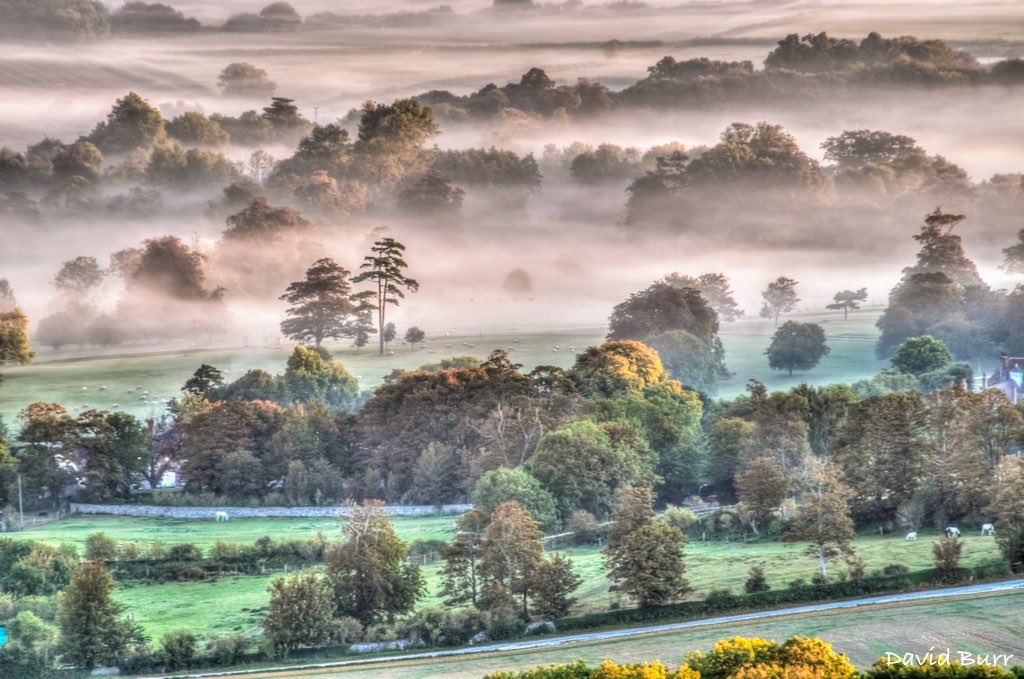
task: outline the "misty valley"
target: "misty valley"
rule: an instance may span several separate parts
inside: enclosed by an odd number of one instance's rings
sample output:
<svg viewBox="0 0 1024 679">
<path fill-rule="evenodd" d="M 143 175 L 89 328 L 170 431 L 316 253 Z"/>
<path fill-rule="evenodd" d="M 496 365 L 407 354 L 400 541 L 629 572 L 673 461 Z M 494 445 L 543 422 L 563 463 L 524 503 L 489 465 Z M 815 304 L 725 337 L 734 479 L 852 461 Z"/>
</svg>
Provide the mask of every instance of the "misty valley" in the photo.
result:
<svg viewBox="0 0 1024 679">
<path fill-rule="evenodd" d="M 1024 677 L 1024 178 L 1024 5 L 999 0 L 882 2 L 510 0 L 354 0 L 347 2 L 0 0 L 0 497 L 0 678 L 29 679 L 231 671 L 279 676 L 622 677 Z"/>
</svg>

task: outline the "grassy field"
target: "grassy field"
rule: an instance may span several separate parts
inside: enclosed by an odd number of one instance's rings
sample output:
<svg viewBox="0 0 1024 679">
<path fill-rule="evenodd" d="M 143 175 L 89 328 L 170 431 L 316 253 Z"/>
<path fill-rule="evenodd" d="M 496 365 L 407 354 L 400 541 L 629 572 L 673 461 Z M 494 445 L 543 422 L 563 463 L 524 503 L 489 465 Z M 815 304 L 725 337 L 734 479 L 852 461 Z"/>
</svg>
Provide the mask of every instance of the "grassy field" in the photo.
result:
<svg viewBox="0 0 1024 679">
<path fill-rule="evenodd" d="M 153 638 L 157 638 L 167 631 L 193 625 L 207 636 L 254 629 L 267 601 L 266 588 L 272 576 L 227 577 L 215 582 L 197 582 L 121 587 L 116 594 Z M 249 544 L 265 534 L 279 540 L 308 538 L 319 531 L 330 537 L 338 536 L 338 521 L 331 519 L 262 519 L 234 520 L 226 524 L 209 521 L 193 521 L 80 516 L 18 533 L 15 537 L 76 544 L 81 548 L 87 535 L 100 530 L 120 540 L 191 542 L 206 548 L 219 538 Z M 803 545 L 778 542 L 693 542 L 686 546 L 687 576 L 693 589 L 693 598 L 702 598 L 715 589 L 741 592 L 751 566 L 763 566 L 770 586 L 783 587 L 796 578 L 810 580 L 815 568 L 814 560 L 803 553 Z M 896 562 L 915 570 L 931 567 L 931 545 L 936 535 L 923 533 L 917 542 L 907 542 L 899 536 L 861 535 L 853 544 L 871 572 Z M 584 583 L 578 592 L 580 611 L 600 611 L 616 600 L 609 591 L 600 549 L 592 547 L 559 550 L 571 557 Z M 423 518 L 396 518 L 393 523 L 402 539 L 450 539 L 454 521 L 452 517 L 427 517 Z M 1000 558 L 994 539 L 965 534 L 963 565 L 972 566 Z M 439 605 L 440 565 L 425 566 L 429 594 L 419 603 L 424 607 Z"/>
<path fill-rule="evenodd" d="M 337 518 L 291 518 L 235 519 L 222 524 L 213 520 L 186 520 L 88 515 L 75 515 L 67 519 L 39 526 L 13 535 L 20 538 L 76 544 L 82 551 L 86 539 L 91 533 L 102 532 L 118 540 L 146 543 L 159 540 L 171 544 L 189 542 L 206 549 L 220 539 L 250 545 L 262 536 L 269 536 L 278 541 L 310 538 L 320 531 L 329 539 L 339 536 L 341 524 Z M 450 539 L 455 521 L 455 516 L 430 516 L 426 517 L 394 517 L 392 522 L 399 536 L 407 542 L 418 537 L 424 539 Z"/>
<path fill-rule="evenodd" d="M 248 348 L 226 349 L 191 349 L 157 353 L 87 358 L 44 357 L 32 366 L 4 368 L 0 395 L 0 416 L 11 423 L 22 408 L 35 401 L 59 402 L 74 413 L 88 407 L 103 409 L 121 409 L 139 416 L 150 416 L 163 411 L 163 401 L 177 395 L 183 383 L 202 362 L 224 369 L 229 380 L 237 378 L 247 370 L 257 368 L 273 373 L 282 372 L 291 348 Z M 845 322 L 840 314 L 794 314 L 791 319 L 822 324 L 826 331 L 831 352 L 814 370 L 789 376 L 769 369 L 764 354 L 774 330 L 772 322 L 754 318 L 722 325 L 721 335 L 726 351 L 726 362 L 735 375 L 722 385 L 720 395 L 729 396 L 742 392 L 749 377 L 759 379 L 773 389 L 784 389 L 804 382 L 819 384 L 854 380 L 871 376 L 884 365 L 873 356 L 878 309 L 855 312 Z M 511 357 L 529 369 L 542 363 L 569 368 L 575 359 L 570 347 L 579 349 L 602 342 L 605 328 L 591 328 L 429 338 L 425 346 L 414 351 L 402 344 L 393 344 L 394 354 L 381 357 L 368 347 L 359 352 L 345 344 L 327 346 L 358 380 L 362 388 L 375 388 L 393 368 L 411 369 L 447 356 L 467 354 L 483 357 L 496 348 L 512 348 Z"/>
<path fill-rule="evenodd" d="M 453 659 L 422 660 L 365 667 L 257 674 L 252 677 L 301 677 L 308 679 L 476 679 L 488 673 L 570 662 L 578 657 L 593 665 L 607 658 L 620 663 L 660 660 L 673 668 L 680 663 L 685 652 L 709 649 L 718 639 L 736 636 L 754 636 L 781 641 L 794 635 L 817 636 L 831 643 L 837 651 L 844 653 L 861 669 L 865 669 L 887 652 L 924 654 L 931 647 L 944 651 L 948 647 L 955 656 L 958 651 L 981 654 L 1015 654 L 1010 663 L 1020 664 L 1024 656 L 1024 592 L 951 601 L 911 604 L 799 616 L 776 620 L 649 635 L 619 640 L 577 644 L 556 648 Z"/>
</svg>

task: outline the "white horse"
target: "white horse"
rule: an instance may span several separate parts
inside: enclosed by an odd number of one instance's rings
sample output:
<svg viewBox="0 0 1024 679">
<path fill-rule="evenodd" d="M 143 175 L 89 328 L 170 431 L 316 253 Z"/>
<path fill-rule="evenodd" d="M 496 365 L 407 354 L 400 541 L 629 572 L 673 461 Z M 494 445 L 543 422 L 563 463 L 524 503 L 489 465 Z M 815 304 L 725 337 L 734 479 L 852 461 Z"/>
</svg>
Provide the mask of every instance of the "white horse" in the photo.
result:
<svg viewBox="0 0 1024 679">
<path fill-rule="evenodd" d="M 959 538 L 961 534 L 960 529 L 956 527 L 950 526 L 945 529 L 945 533 L 946 537 L 953 538 Z"/>
<path fill-rule="evenodd" d="M 986 523 L 981 526 L 981 536 L 994 536 L 995 532 L 995 526 L 991 523 Z"/>
<path fill-rule="evenodd" d="M 229 516 L 227 512 L 223 511 L 217 511 L 215 514 L 215 520 L 218 522 L 226 522 L 229 520 Z"/>
<path fill-rule="evenodd" d="M 906 538 L 904 538 L 908 541 L 916 541 L 918 537 L 918 535 L 916 531 L 911 531 L 906 534 Z"/>
</svg>

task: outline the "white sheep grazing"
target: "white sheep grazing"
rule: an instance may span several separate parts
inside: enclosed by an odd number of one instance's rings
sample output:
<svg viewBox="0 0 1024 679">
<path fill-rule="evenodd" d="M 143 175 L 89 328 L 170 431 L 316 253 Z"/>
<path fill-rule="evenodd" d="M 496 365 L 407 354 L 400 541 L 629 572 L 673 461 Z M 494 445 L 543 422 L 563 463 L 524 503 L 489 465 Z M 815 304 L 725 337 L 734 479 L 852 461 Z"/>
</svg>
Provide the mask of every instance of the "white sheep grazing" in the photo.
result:
<svg viewBox="0 0 1024 679">
<path fill-rule="evenodd" d="M 981 526 L 981 536 L 994 536 L 995 532 L 994 525 L 990 523 L 986 523 Z"/>
<path fill-rule="evenodd" d="M 218 522 L 226 522 L 230 519 L 226 511 L 217 511 L 215 514 L 215 520 Z"/>
<path fill-rule="evenodd" d="M 917 532 L 915 531 L 910 531 L 912 532 L 908 532 L 905 539 L 908 541 L 916 541 L 918 536 Z"/>
</svg>

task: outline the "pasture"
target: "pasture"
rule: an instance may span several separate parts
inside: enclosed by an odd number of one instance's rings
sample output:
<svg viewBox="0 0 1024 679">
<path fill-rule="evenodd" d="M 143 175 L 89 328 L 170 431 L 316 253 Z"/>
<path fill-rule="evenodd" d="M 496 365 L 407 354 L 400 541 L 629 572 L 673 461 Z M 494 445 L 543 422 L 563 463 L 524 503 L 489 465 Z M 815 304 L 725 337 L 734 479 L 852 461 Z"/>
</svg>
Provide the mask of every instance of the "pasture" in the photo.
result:
<svg viewBox="0 0 1024 679">
<path fill-rule="evenodd" d="M 480 655 L 460 659 L 446 658 L 387 663 L 373 666 L 314 670 L 252 673 L 249 677 L 300 677 L 307 679 L 478 679 L 488 673 L 570 662 L 578 658 L 594 665 L 607 658 L 619 663 L 646 662 L 660 658 L 670 669 L 678 665 L 686 652 L 709 649 L 717 640 L 734 636 L 758 637 L 781 641 L 794 635 L 817 636 L 832 644 L 836 651 L 845 653 L 858 668 L 866 669 L 887 652 L 925 654 L 931 646 L 945 652 L 947 646 L 955 656 L 960 651 L 979 654 L 1014 654 L 1010 664 L 1020 664 L 1024 654 L 1024 592 L 938 602 L 907 604 L 797 616 L 772 620 L 640 636 L 626 639 L 575 644 L 549 649 Z"/>
<path fill-rule="evenodd" d="M 223 369 L 227 380 L 234 380 L 250 369 L 263 369 L 273 374 L 283 372 L 292 347 L 185 348 L 172 351 L 78 358 L 44 354 L 33 366 L 4 367 L 0 396 L 0 417 L 13 424 L 16 414 L 33 401 L 58 402 L 74 414 L 88 408 L 125 410 L 139 417 L 151 417 L 164 411 L 164 401 L 180 394 L 181 386 L 202 362 Z M 785 319 L 819 323 L 825 328 L 831 352 L 815 369 L 790 375 L 769 369 L 764 353 L 775 330 L 772 322 L 753 317 L 722 325 L 720 334 L 726 351 L 726 363 L 734 375 L 723 383 L 718 394 L 728 397 L 742 392 L 748 379 L 759 379 L 771 389 L 786 389 L 804 382 L 817 385 L 868 378 L 886 365 L 874 356 L 878 308 L 854 312 L 847 321 L 837 312 L 792 314 Z M 415 350 L 397 341 L 390 346 L 393 353 L 380 357 L 370 345 L 358 351 L 346 342 L 326 345 L 333 355 L 358 379 L 361 389 L 375 389 L 394 368 L 411 369 L 455 355 L 485 356 L 495 348 L 511 348 L 510 357 L 528 370 L 540 364 L 569 368 L 574 362 L 573 346 L 578 350 L 602 342 L 606 330 L 603 326 L 586 328 L 493 332 L 433 337 L 428 328 L 428 340 Z"/>
<path fill-rule="evenodd" d="M 266 589 L 273 576 L 231 576 L 212 581 L 119 586 L 116 595 L 152 637 L 186 627 L 200 630 L 204 637 L 255 630 L 268 599 Z M 280 540 L 308 538 L 320 531 L 330 538 L 338 535 L 338 522 L 332 519 L 238 519 L 227 523 L 90 516 L 73 518 L 14 534 L 18 538 L 74 543 L 81 549 L 87 536 L 100 530 L 119 540 L 191 542 L 208 549 L 218 538 L 248 544 L 265 535 Z M 685 547 L 687 576 L 693 589 L 692 597 L 699 599 L 716 590 L 741 592 L 751 567 L 761 565 L 772 588 L 783 588 L 798 577 L 809 581 L 815 571 L 815 561 L 804 554 L 805 545 L 777 542 L 693 541 Z M 922 532 L 919 541 L 907 543 L 901 536 L 862 535 L 853 544 L 870 572 L 898 562 L 914 570 L 932 567 L 931 545 L 939 534 Z M 597 546 L 559 550 L 571 558 L 584 583 L 577 593 L 580 613 L 603 610 L 618 599 L 609 591 L 602 556 Z M 394 527 L 403 539 L 451 539 L 454 517 L 395 518 Z M 974 566 L 1000 558 L 995 540 L 965 529 L 962 565 Z M 440 564 L 424 567 L 428 589 L 420 607 L 440 606 Z M 844 572 L 844 565 L 833 568 L 833 575 Z"/>
</svg>

